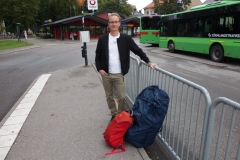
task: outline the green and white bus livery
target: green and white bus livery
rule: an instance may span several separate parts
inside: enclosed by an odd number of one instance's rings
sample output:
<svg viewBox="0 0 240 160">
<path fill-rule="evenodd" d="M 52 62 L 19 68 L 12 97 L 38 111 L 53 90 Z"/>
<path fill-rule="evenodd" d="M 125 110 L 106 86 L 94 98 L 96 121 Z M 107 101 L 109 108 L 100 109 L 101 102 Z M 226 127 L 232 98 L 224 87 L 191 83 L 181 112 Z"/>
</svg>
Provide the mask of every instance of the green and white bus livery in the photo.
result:
<svg viewBox="0 0 240 160">
<path fill-rule="evenodd" d="M 227 57 L 235 58 L 240 60 L 240 0 L 226 0 L 224 1 L 218 1 L 214 3 L 203 5 L 198 6 L 194 7 L 187 11 L 166 15 L 161 16 L 161 31 L 159 43 L 159 48 L 168 48 L 170 52 L 175 52 L 175 50 L 178 50 L 194 52 L 205 54 L 209 54 L 211 59 L 216 62 L 221 62 Z"/>
</svg>

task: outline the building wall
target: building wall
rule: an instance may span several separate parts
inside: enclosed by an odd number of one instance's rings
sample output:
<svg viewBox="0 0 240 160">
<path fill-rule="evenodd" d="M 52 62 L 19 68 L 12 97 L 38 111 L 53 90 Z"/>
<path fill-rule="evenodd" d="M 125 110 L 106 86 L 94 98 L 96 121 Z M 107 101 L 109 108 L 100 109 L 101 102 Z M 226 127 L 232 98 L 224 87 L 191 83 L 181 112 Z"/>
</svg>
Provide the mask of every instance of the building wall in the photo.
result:
<svg viewBox="0 0 240 160">
<path fill-rule="evenodd" d="M 151 8 L 147 9 L 144 10 L 144 15 L 150 15 L 154 13 L 154 8 L 149 9 Z"/>
<path fill-rule="evenodd" d="M 202 4 L 203 3 L 199 0 L 191 0 L 191 5 L 187 7 L 187 11 L 188 10 L 191 8 Z"/>
</svg>

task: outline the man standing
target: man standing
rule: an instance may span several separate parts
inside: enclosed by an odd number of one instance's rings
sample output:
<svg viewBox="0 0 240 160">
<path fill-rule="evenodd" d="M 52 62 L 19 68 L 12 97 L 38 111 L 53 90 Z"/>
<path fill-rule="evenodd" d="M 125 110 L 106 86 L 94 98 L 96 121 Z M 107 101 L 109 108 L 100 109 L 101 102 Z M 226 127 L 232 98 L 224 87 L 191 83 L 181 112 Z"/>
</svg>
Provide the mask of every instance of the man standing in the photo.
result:
<svg viewBox="0 0 240 160">
<path fill-rule="evenodd" d="M 96 67 L 98 71 L 102 77 L 103 82 L 103 86 L 105 91 L 107 103 L 110 110 L 112 116 L 110 121 L 119 113 L 126 110 L 126 99 L 125 101 L 126 93 L 126 84 L 124 75 L 128 73 L 129 68 L 130 64 L 130 51 L 137 55 L 144 61 L 153 69 L 158 66 L 157 64 L 150 62 L 149 59 L 143 51 L 139 48 L 131 37 L 125 34 L 120 34 L 119 30 L 121 18 L 117 13 L 110 13 L 108 19 L 108 25 L 110 29 L 110 33 L 105 34 L 100 37 L 97 44 L 95 60 Z M 118 109 L 117 108 L 114 100 L 113 91 L 114 86 L 119 100 Z"/>
</svg>

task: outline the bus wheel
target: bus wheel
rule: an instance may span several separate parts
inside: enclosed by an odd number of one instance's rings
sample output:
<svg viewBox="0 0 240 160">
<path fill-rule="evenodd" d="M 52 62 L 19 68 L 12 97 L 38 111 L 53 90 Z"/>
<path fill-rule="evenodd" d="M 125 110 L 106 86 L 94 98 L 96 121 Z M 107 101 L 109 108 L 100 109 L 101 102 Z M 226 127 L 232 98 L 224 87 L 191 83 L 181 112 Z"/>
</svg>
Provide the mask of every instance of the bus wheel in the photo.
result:
<svg viewBox="0 0 240 160">
<path fill-rule="evenodd" d="M 214 45 L 211 49 L 210 54 L 210 58 L 211 56 L 212 61 L 216 62 L 220 62 L 224 60 L 224 53 L 223 49 L 221 45 Z"/>
<path fill-rule="evenodd" d="M 175 46 L 173 41 L 170 41 L 168 44 L 168 48 L 171 53 L 174 53 L 175 51 Z"/>
</svg>

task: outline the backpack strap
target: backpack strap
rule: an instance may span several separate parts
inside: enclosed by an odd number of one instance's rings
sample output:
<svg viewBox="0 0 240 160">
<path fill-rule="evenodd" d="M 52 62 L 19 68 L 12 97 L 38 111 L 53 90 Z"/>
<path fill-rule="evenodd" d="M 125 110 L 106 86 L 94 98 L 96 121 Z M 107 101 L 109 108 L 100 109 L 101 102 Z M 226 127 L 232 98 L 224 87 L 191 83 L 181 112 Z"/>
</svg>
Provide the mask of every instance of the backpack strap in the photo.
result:
<svg viewBox="0 0 240 160">
<path fill-rule="evenodd" d="M 117 154 L 123 152 L 125 152 L 126 149 L 123 144 L 122 146 L 121 144 L 121 148 L 112 148 L 114 149 L 110 152 L 105 153 L 105 155 Z M 114 151 L 117 149 L 122 149 L 118 151 Z"/>
</svg>

